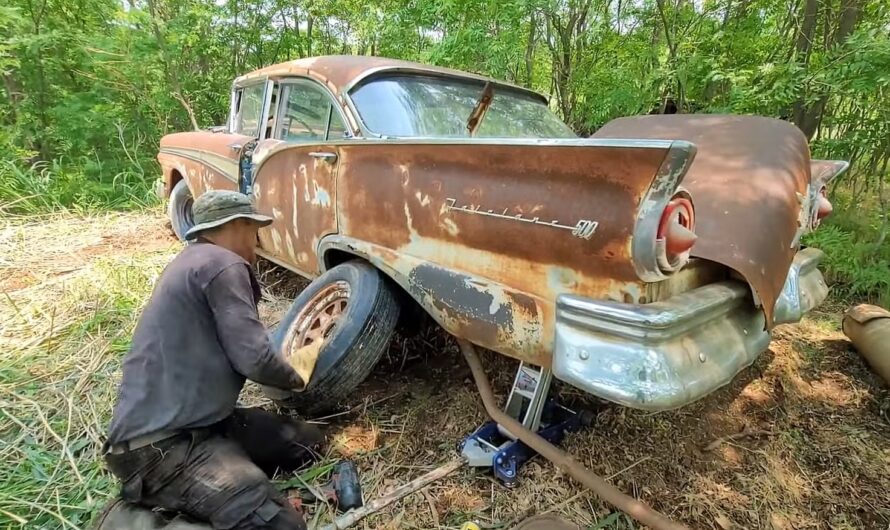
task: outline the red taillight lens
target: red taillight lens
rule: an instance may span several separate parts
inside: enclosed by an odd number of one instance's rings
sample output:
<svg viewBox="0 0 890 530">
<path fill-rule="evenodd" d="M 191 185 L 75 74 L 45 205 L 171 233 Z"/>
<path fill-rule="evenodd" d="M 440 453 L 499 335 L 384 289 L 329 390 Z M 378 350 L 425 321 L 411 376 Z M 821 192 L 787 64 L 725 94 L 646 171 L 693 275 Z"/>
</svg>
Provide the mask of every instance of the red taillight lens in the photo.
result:
<svg viewBox="0 0 890 530">
<path fill-rule="evenodd" d="M 833 211 L 833 207 L 831 203 L 826 196 L 826 190 L 824 185 L 820 190 L 817 200 L 817 210 L 816 215 L 817 219 L 821 220 L 829 216 Z"/>
<path fill-rule="evenodd" d="M 666 252 L 672 256 L 678 256 L 690 251 L 697 238 L 694 232 L 695 224 L 694 209 L 691 201 L 688 197 L 680 195 L 672 198 L 665 208 L 661 218 L 657 234 L 659 240 L 664 239 Z"/>
</svg>

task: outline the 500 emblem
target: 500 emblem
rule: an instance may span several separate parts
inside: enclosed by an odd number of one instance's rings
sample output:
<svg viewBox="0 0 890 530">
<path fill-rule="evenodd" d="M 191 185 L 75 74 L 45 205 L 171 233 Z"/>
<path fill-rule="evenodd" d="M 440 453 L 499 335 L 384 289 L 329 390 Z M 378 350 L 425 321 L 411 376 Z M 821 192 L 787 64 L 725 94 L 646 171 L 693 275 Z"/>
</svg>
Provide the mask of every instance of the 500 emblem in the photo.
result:
<svg viewBox="0 0 890 530">
<path fill-rule="evenodd" d="M 598 222 L 596 221 L 585 219 L 578 220 L 574 226 L 563 224 L 558 220 L 545 221 L 537 217 L 524 217 L 523 214 L 508 214 L 508 209 L 505 208 L 500 214 L 491 210 L 482 210 L 480 205 L 470 205 L 456 206 L 456 199 L 451 198 L 447 198 L 445 202 L 445 207 L 447 211 L 456 211 L 471 214 L 498 218 L 512 221 L 532 224 L 568 230 L 575 236 L 584 239 L 590 239 L 594 234 L 598 226 Z"/>
</svg>

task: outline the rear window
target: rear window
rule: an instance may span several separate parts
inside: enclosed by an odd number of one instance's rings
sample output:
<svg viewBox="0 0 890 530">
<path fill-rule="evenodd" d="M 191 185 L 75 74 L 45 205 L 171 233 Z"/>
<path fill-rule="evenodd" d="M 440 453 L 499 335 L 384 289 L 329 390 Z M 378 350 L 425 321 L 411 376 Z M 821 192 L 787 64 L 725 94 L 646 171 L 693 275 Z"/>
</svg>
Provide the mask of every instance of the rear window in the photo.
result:
<svg viewBox="0 0 890 530">
<path fill-rule="evenodd" d="M 366 127 L 376 134 L 398 137 L 469 137 L 467 122 L 483 91 L 484 82 L 455 78 L 412 75 L 399 75 L 377 78 L 361 85 L 350 94 Z M 476 137 L 529 138 L 571 138 L 577 136 L 541 100 L 518 90 L 495 86 L 492 101 L 476 133 Z"/>
</svg>

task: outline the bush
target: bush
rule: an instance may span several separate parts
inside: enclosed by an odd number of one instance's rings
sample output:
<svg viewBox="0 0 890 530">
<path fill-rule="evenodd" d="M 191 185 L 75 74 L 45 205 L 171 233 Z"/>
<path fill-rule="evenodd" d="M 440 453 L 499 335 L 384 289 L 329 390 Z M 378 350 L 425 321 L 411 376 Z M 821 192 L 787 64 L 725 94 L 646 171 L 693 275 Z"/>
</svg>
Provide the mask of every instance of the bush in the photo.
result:
<svg viewBox="0 0 890 530">
<path fill-rule="evenodd" d="M 156 201 L 151 191 L 151 184 L 141 171 L 124 170 L 115 172 L 111 178 L 88 175 L 85 162 L 67 164 L 60 158 L 49 163 L 39 162 L 28 165 L 21 161 L 0 160 L 0 212 L 19 214 L 35 214 L 61 210 L 91 211 L 110 208 L 128 208 L 145 206 Z M 97 168 L 98 175 L 111 173 Z"/>
<path fill-rule="evenodd" d="M 844 222 L 843 217 L 840 221 L 821 227 L 806 237 L 805 242 L 824 251 L 826 256 L 822 264 L 826 277 L 836 294 L 849 299 L 866 299 L 882 305 L 890 305 L 890 245 L 876 245 L 877 235 L 872 231 Z"/>
</svg>

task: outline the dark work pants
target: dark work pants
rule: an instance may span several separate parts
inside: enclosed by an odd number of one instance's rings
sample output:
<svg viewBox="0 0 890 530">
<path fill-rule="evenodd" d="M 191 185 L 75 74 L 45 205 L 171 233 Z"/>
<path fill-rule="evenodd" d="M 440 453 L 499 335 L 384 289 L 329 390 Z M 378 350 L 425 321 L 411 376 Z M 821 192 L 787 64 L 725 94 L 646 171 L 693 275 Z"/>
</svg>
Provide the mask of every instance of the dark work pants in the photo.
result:
<svg viewBox="0 0 890 530">
<path fill-rule="evenodd" d="M 255 529 L 306 529 L 304 519 L 268 479 L 277 467 L 286 470 L 293 469 L 309 460 L 324 439 L 318 429 L 260 409 L 236 409 L 235 413 L 221 423 L 208 428 L 198 429 L 122 454 L 109 454 L 105 456 L 108 467 L 122 482 L 121 496 L 126 501 L 181 512 L 203 521 L 209 521 L 213 528 L 242 530 Z"/>
</svg>

